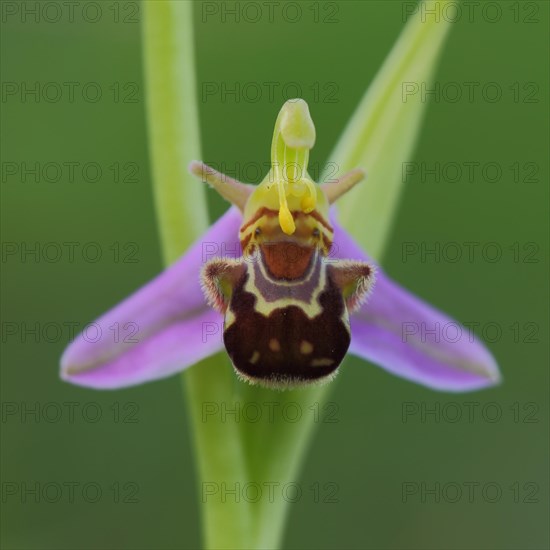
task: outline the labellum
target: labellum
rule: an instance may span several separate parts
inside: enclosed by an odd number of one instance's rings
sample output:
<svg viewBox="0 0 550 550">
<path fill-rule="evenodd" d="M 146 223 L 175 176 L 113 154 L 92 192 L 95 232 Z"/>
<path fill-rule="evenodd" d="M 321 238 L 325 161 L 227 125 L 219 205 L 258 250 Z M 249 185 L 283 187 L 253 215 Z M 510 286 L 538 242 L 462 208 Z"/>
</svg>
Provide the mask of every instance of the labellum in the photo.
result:
<svg viewBox="0 0 550 550">
<path fill-rule="evenodd" d="M 209 303 L 224 315 L 223 341 L 237 375 L 248 382 L 274 388 L 290 388 L 329 381 L 334 377 L 349 348 L 351 337 L 349 315 L 363 303 L 374 283 L 374 267 L 366 262 L 331 259 L 333 229 L 329 221 L 329 206 L 364 177 L 362 170 L 354 170 L 336 181 L 320 185 L 315 184 L 307 172 L 309 153 L 315 142 L 315 129 L 306 103 L 302 100 L 290 100 L 282 107 L 276 122 L 271 151 L 271 170 L 259 186 L 246 185 L 226 176 L 199 162 L 191 163 L 191 171 L 214 187 L 220 194 L 241 210 L 244 219 L 238 236 L 244 255 L 238 259 L 214 258 L 204 265 L 201 276 L 204 293 Z"/>
</svg>

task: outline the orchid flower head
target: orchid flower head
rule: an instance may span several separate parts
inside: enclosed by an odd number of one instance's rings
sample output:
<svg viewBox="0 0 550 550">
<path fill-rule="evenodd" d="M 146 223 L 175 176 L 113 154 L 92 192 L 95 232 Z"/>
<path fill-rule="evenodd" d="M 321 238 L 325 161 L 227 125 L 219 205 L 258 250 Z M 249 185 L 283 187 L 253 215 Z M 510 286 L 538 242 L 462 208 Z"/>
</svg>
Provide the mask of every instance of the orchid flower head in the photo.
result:
<svg viewBox="0 0 550 550">
<path fill-rule="evenodd" d="M 279 390 L 332 381 L 347 353 L 356 355 L 398 375 L 438 390 L 463 391 L 489 386 L 499 380 L 498 366 L 483 344 L 464 327 L 456 341 L 442 340 L 428 328 L 452 322 L 459 324 L 391 281 L 337 222 L 334 202 L 363 179 L 365 173 L 358 168 L 329 183 L 317 185 L 307 171 L 309 156 L 317 135 L 305 100 L 287 100 L 276 119 L 271 150 L 271 168 L 259 186 L 244 184 L 194 160 L 189 170 L 216 189 L 219 194 L 234 205 L 177 262 L 95 322 L 100 327 L 133 324 L 139 328 L 138 338 L 130 342 L 110 340 L 108 330 L 103 330 L 99 339 L 91 342 L 83 331 L 68 347 L 61 360 L 61 377 L 73 383 L 103 389 L 132 385 L 172 375 L 225 348 L 240 379 Z M 238 242 L 243 253 L 234 257 L 204 257 L 209 245 Z"/>
</svg>

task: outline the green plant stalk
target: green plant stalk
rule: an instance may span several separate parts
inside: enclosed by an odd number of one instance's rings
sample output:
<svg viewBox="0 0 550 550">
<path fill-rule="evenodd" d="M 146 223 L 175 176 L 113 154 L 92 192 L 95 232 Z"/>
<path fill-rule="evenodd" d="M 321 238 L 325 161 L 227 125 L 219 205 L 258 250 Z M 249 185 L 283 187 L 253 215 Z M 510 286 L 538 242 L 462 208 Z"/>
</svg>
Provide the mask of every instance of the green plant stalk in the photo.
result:
<svg viewBox="0 0 550 550">
<path fill-rule="evenodd" d="M 146 106 L 155 201 L 165 266 L 175 261 L 209 226 L 204 187 L 187 170 L 190 160 L 201 159 L 199 127 L 195 85 L 194 52 L 192 25 L 192 2 L 170 1 L 144 2 L 143 45 L 147 99 Z M 241 441 L 236 424 L 224 423 L 214 418 L 205 423 L 202 418 L 203 403 L 231 403 L 234 399 L 234 376 L 223 355 L 216 355 L 194 366 L 183 375 L 188 403 L 199 477 L 198 488 L 200 497 L 205 547 L 211 548 L 238 548 L 251 547 L 252 525 L 247 503 L 221 502 L 219 498 L 202 498 L 203 489 L 225 483 L 230 487 L 236 483 L 244 484 L 247 479 Z"/>
</svg>

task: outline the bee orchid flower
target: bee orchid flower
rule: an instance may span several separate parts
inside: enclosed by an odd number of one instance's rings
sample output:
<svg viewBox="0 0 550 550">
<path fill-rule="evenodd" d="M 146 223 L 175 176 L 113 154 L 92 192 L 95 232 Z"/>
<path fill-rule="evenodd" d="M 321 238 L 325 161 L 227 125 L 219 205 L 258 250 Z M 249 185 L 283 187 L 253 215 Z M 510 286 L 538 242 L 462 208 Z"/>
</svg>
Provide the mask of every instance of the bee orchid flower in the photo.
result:
<svg viewBox="0 0 550 550">
<path fill-rule="evenodd" d="M 111 389 L 134 385 L 170 376 L 225 348 L 239 377 L 254 384 L 277 388 L 289 388 L 332 380 L 347 352 L 357 356 L 392 373 L 437 390 L 466 391 L 494 384 L 500 379 L 496 361 L 478 339 L 458 323 L 392 281 L 339 224 L 334 203 L 363 179 L 364 173 L 360 168 L 319 186 L 307 172 L 309 155 L 315 141 L 315 129 L 306 102 L 300 99 L 287 101 L 278 115 L 273 136 L 270 171 L 258 186 L 248 185 L 224 175 L 195 160 L 189 169 L 233 205 L 174 265 L 95 321 L 95 331 L 84 331 L 67 348 L 61 360 L 61 378 L 75 384 L 100 389 Z M 132 337 L 114 339 L 112 327 L 133 328 Z M 441 338 L 442 327 L 455 327 L 451 337 Z"/>
<path fill-rule="evenodd" d="M 144 2 L 143 44 L 148 128 L 152 176 L 161 248 L 167 270 L 92 323 L 67 347 L 61 360 L 61 378 L 74 384 L 97 389 L 116 389 L 167 377 L 182 370 L 195 458 L 205 548 L 280 548 L 289 511 L 288 499 L 225 499 L 222 490 L 205 498 L 204 487 L 246 487 L 248 483 L 282 486 L 297 481 L 317 422 L 312 414 L 292 423 L 280 416 L 259 421 L 229 422 L 221 414 L 204 421 L 205 403 L 236 411 L 244 403 L 299 406 L 302 411 L 314 410 L 327 399 L 336 372 L 360 367 L 361 361 L 346 366 L 342 358 L 351 353 L 394 374 L 437 390 L 464 391 L 486 387 L 500 380 L 497 364 L 482 343 L 461 325 L 390 280 L 363 249 L 378 259 L 382 257 L 404 182 L 400 170 L 412 154 L 426 105 L 420 96 L 403 98 L 403 87 L 416 82 L 432 82 L 439 54 L 452 24 L 444 18 L 423 18 L 439 7 L 439 0 L 422 0 L 416 13 L 411 15 L 380 70 L 375 75 L 328 158 L 330 166 L 339 168 L 339 179 L 315 183 L 308 172 L 309 155 L 317 137 L 306 102 L 297 99 L 285 103 L 277 119 L 271 149 L 271 168 L 257 187 L 234 180 L 193 159 L 202 158 L 194 63 L 193 12 L 195 2 Z M 193 178 L 197 176 L 233 205 L 210 226 L 203 186 Z M 273 58 L 274 70 L 286 71 L 285 58 Z M 318 54 L 307 44 L 296 59 Z M 350 80 L 366 78 L 362 66 Z M 230 363 L 239 377 L 253 384 L 238 383 Z M 361 183 L 365 169 L 369 171 L 368 182 Z M 290 389 L 274 396 L 273 388 Z"/>
</svg>

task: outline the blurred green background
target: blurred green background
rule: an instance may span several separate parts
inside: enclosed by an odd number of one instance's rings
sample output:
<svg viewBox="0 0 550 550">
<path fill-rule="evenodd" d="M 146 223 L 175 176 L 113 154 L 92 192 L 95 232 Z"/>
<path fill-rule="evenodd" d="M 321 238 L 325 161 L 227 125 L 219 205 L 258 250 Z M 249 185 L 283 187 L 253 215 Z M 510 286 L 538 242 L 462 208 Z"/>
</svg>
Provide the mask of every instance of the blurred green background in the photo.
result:
<svg viewBox="0 0 550 550">
<path fill-rule="evenodd" d="M 286 548 L 459 549 L 548 548 L 548 2 L 491 2 L 492 9 L 473 2 L 454 25 L 435 77 L 442 85 L 456 82 L 465 95 L 455 103 L 453 88 L 432 97 L 413 161 L 418 168 L 442 166 L 441 178 L 419 173 L 408 177 L 383 265 L 395 279 L 461 321 L 475 323 L 501 366 L 504 383 L 495 389 L 464 395 L 437 393 L 392 376 L 377 367 L 350 358 L 330 395 L 337 422 L 321 422 L 300 479 L 303 497 L 291 506 Z M 144 109 L 140 33 L 141 3 L 108 1 L 76 3 L 72 17 L 63 2 L 2 2 L 2 43 L 2 547 L 8 549 L 142 549 L 197 548 L 200 544 L 199 497 L 179 377 L 117 392 L 97 392 L 67 385 L 58 379 L 58 360 L 70 337 L 70 325 L 81 327 L 162 270 L 152 199 Z M 195 3 L 196 45 L 200 116 L 204 158 L 240 175 L 239 164 L 268 161 L 272 127 L 281 104 L 298 89 L 309 103 L 319 136 L 310 162 L 322 167 L 337 137 L 401 31 L 410 2 L 353 1 L 305 3 Z M 404 243 L 423 245 L 459 243 L 465 255 L 454 263 L 447 256 L 403 256 Z M 481 253 L 488 242 L 503 250 L 498 262 Z M 211 214 L 219 216 L 227 206 L 210 192 Z M 481 170 L 489 162 L 503 171 L 497 182 L 491 173 Z M 463 242 L 480 242 L 470 262 Z M 452 164 L 457 162 L 464 171 L 456 182 Z M 337 502 L 322 502 L 335 486 Z M 473 99 L 467 96 L 467 82 L 476 82 Z M 479 163 L 470 179 L 466 163 Z M 39 174 L 23 173 L 38 162 Z M 221 92 L 238 85 L 237 96 Z M 38 484 L 40 496 L 27 493 Z M 420 414 L 435 407 L 439 414 Z"/>
</svg>

